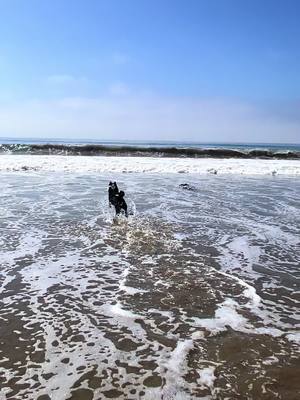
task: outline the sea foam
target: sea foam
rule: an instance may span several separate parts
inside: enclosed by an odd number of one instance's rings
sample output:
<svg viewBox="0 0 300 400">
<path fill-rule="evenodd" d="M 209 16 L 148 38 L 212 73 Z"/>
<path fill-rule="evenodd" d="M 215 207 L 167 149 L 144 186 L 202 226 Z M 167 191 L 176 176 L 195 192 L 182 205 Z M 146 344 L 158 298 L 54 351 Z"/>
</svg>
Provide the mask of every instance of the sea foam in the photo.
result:
<svg viewBox="0 0 300 400">
<path fill-rule="evenodd" d="M 177 158 L 113 157 L 98 156 L 96 157 L 80 156 L 82 157 L 74 156 L 18 155 L 0 155 L 0 171 L 39 171 L 62 172 L 91 172 L 114 173 L 185 173 L 208 174 L 272 175 L 300 175 L 300 160 L 273 160 L 251 159 L 223 159 L 201 158 L 197 159 L 185 158 Z"/>
</svg>

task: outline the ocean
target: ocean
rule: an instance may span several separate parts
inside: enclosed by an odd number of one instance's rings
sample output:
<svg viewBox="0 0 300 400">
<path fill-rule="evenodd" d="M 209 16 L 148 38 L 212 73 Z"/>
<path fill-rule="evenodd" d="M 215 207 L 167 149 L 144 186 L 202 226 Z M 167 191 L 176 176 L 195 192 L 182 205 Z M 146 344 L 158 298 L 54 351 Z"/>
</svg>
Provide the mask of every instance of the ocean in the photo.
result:
<svg viewBox="0 0 300 400">
<path fill-rule="evenodd" d="M 0 155 L 0 320 L 0 399 L 68 400 L 131 399 L 272 399 L 295 400 L 300 397 L 299 329 L 300 279 L 300 160 L 295 157 L 282 158 L 272 154 L 297 153 L 300 147 L 260 145 L 227 146 L 245 154 L 255 150 L 271 152 L 249 157 L 224 155 L 165 154 L 162 150 L 131 155 L 130 151 L 105 155 L 79 155 L 66 150 L 75 144 L 105 146 L 128 146 L 128 143 L 59 143 L 64 149 L 32 148 L 35 143 L 6 143 L 2 145 L 25 145 L 21 151 L 6 147 Z M 116 218 L 108 204 L 107 189 L 109 180 L 116 181 L 125 194 L 130 216 Z M 129 143 L 135 146 L 162 148 L 158 143 Z M 167 148 L 180 147 L 168 142 Z M 215 144 L 216 149 L 224 150 L 221 144 Z M 189 149 L 193 146 L 185 143 L 181 146 Z"/>
<path fill-rule="evenodd" d="M 139 156 L 164 157 L 190 157 L 199 158 L 203 157 L 218 158 L 249 158 L 296 159 L 300 159 L 300 144 L 274 144 L 262 143 L 258 144 L 236 143 L 208 143 L 165 141 L 112 141 L 82 140 L 44 139 L 16 139 L 0 138 L 0 154 L 31 154 L 36 155 L 40 154 L 45 155 L 78 155 L 93 156 L 97 155 L 114 156 Z"/>
<path fill-rule="evenodd" d="M 0 139 L 0 144 L 17 144 L 21 145 L 36 144 L 52 144 L 75 145 L 85 145 L 83 144 L 115 146 L 149 147 L 153 146 L 162 147 L 193 148 L 201 148 L 201 147 L 214 149 L 217 148 L 223 148 L 247 150 L 255 149 L 287 151 L 300 151 L 300 144 L 290 143 L 233 143 L 211 142 L 183 141 L 176 141 L 166 140 L 162 141 L 154 140 L 151 141 L 147 140 L 107 140 L 85 139 L 34 138 L 12 138 L 4 137 Z"/>
</svg>

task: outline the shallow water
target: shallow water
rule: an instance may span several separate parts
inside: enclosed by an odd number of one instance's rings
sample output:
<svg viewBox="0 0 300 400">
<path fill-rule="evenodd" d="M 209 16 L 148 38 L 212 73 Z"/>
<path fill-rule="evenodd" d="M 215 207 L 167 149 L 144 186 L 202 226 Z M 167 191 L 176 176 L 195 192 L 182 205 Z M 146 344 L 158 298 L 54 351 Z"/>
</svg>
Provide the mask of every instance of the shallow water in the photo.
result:
<svg viewBox="0 0 300 400">
<path fill-rule="evenodd" d="M 123 399 L 210 399 L 298 399 L 300 395 L 299 331 L 300 259 L 299 243 L 300 221 L 299 203 L 300 183 L 298 178 L 159 174 L 106 174 L 2 172 L 0 202 L 0 375 L 1 399 Z M 132 214 L 128 220 L 121 218 L 115 221 L 106 199 L 107 182 L 111 179 L 117 180 L 120 188 L 124 189 Z M 189 183 L 189 188 L 179 185 Z"/>
</svg>

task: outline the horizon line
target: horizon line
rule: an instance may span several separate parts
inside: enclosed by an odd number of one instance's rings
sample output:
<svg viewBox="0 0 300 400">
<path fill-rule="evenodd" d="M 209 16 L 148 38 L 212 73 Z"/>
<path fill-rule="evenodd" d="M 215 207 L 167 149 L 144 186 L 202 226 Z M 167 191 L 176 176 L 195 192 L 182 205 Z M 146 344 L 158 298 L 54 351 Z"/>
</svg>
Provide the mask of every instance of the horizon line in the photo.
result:
<svg viewBox="0 0 300 400">
<path fill-rule="evenodd" d="M 89 142 L 118 143 L 166 143 L 170 143 L 193 144 L 211 144 L 228 145 L 232 144 L 237 145 L 289 145 L 300 146 L 300 143 L 290 142 L 244 142 L 222 141 L 207 141 L 185 140 L 173 140 L 169 139 L 167 140 L 161 139 L 163 140 L 155 139 L 151 140 L 121 139 L 95 139 L 87 138 L 89 139 L 79 138 L 69 138 L 57 137 L 53 138 L 45 137 L 47 138 L 39 137 L 0 137 L 0 141 L 3 140 L 7 140 L 11 141 L 16 140 L 20 140 L 24 141 L 28 140 L 32 141 L 36 140 L 43 141 L 63 141 L 67 143 L 69 141 L 86 141 L 87 145 Z"/>
</svg>

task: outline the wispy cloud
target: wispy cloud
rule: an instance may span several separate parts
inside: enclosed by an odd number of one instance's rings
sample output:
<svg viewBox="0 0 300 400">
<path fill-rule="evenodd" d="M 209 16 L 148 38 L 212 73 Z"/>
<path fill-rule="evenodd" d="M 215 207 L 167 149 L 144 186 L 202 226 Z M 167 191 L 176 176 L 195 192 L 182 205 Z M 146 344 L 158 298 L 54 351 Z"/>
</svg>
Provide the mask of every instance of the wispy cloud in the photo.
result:
<svg viewBox="0 0 300 400">
<path fill-rule="evenodd" d="M 16 104 L 12 104 L 0 107 L 0 136 L 11 134 L 15 136 L 84 137 L 104 139 L 171 139 L 206 141 L 276 142 L 299 142 L 300 123 L 299 119 L 292 116 L 288 119 L 286 115 L 281 118 L 268 107 L 264 110 L 263 105 L 223 99 L 209 99 L 175 98 L 146 95 L 127 95 L 120 96 L 109 96 L 94 98 L 76 97 L 62 98 L 55 101 L 32 101 Z"/>
<path fill-rule="evenodd" d="M 66 74 L 53 74 L 55 75 L 51 75 L 46 78 L 46 82 L 50 84 L 59 85 L 65 85 L 81 83 L 80 84 L 87 82 L 89 80 L 85 77 L 76 77 L 72 75 Z"/>
</svg>

